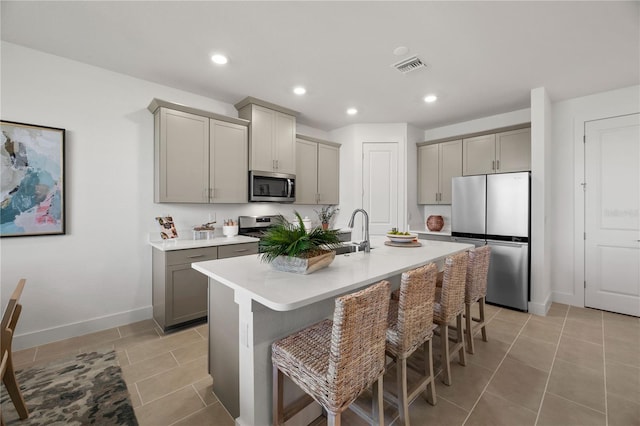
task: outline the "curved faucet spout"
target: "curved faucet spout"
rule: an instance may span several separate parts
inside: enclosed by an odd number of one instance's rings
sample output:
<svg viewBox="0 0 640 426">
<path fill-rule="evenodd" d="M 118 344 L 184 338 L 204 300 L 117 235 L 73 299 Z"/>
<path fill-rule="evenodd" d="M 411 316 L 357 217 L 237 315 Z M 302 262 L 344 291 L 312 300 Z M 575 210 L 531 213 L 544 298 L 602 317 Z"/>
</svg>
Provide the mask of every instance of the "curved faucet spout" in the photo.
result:
<svg viewBox="0 0 640 426">
<path fill-rule="evenodd" d="M 369 227 L 369 216 L 367 212 L 363 209 L 359 208 L 359 209 L 354 210 L 349 221 L 348 226 L 349 228 L 353 228 L 355 216 L 358 212 L 362 213 L 364 217 L 365 227 L 365 231 L 364 240 L 360 244 L 360 248 L 366 253 L 370 253 Z"/>
</svg>

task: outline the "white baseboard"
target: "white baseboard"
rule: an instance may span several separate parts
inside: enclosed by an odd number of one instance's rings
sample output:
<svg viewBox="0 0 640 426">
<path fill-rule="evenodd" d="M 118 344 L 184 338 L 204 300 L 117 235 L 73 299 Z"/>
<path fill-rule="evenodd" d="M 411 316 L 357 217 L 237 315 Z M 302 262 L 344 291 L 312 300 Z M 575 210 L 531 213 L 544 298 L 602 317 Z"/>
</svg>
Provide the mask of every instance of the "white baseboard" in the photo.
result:
<svg viewBox="0 0 640 426">
<path fill-rule="evenodd" d="M 542 316 L 546 316 L 547 313 L 550 308 L 552 301 L 550 294 L 543 303 L 539 303 L 531 302 L 528 303 L 528 309 L 529 313 L 536 315 Z"/>
<path fill-rule="evenodd" d="M 560 303 L 568 305 L 580 307 L 584 307 L 584 296 L 582 296 L 582 299 L 571 293 L 553 292 L 552 297 L 554 302 Z"/>
<path fill-rule="evenodd" d="M 100 331 L 136 322 L 152 318 L 153 313 L 152 306 L 148 306 L 142 308 L 91 319 L 85 321 L 63 325 L 33 332 L 15 335 L 13 339 L 13 350 L 20 350 L 83 335 Z"/>
</svg>

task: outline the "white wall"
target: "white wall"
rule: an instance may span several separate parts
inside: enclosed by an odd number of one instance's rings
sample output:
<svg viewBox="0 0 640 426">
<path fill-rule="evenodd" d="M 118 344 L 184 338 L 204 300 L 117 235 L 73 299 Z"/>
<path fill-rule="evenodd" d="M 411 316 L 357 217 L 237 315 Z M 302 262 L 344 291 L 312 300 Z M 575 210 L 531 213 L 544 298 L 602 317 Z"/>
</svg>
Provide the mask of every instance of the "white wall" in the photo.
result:
<svg viewBox="0 0 640 426">
<path fill-rule="evenodd" d="M 398 143 L 398 212 L 399 228 L 404 229 L 407 225 L 406 221 L 407 167 L 407 123 L 390 123 L 388 124 L 356 124 L 344 127 L 330 132 L 330 139 L 342 144 L 341 153 L 340 211 L 336 223 L 342 226 L 346 226 L 354 209 L 362 207 L 362 174 L 363 170 L 362 163 L 363 143 L 390 142 Z M 354 240 L 362 240 L 362 215 L 358 215 L 355 221 L 352 236 Z"/>
<path fill-rule="evenodd" d="M 151 248 L 147 243 L 149 235 L 158 231 L 154 217 L 167 213 L 173 215 L 179 231 L 188 237 L 190 227 L 208 220 L 209 213 L 214 213 L 218 221 L 244 214 L 290 214 L 294 208 L 315 219 L 313 207 L 258 203 L 237 205 L 153 204 L 153 116 L 146 108 L 154 97 L 234 117 L 238 114 L 232 105 L 3 42 L 1 46 L 2 63 L 0 111 L 2 119 L 66 129 L 66 195 L 67 235 L 59 236 L 5 238 L 0 241 L 1 281 L 0 294 L 3 307 L 20 277 L 28 280 L 22 298 L 24 306 L 13 347 L 19 349 L 99 330 L 151 317 Z M 327 133 L 302 125 L 297 132 L 327 139 Z"/>
<path fill-rule="evenodd" d="M 548 170 L 549 166 L 551 135 L 551 104 L 547 91 L 542 87 L 531 90 L 531 203 L 530 246 L 530 301 L 528 307 L 530 312 L 540 315 L 546 315 L 551 303 L 550 262 L 550 237 L 547 225 L 551 182 Z"/>
<path fill-rule="evenodd" d="M 551 241 L 550 247 L 552 296 L 554 301 L 584 307 L 584 193 L 580 184 L 584 181 L 584 146 L 583 141 L 585 122 L 593 120 L 640 112 L 640 86 L 632 86 L 556 103 L 552 104 L 553 114 L 552 141 L 550 161 L 550 178 L 553 182 L 547 227 L 550 231 Z"/>
</svg>

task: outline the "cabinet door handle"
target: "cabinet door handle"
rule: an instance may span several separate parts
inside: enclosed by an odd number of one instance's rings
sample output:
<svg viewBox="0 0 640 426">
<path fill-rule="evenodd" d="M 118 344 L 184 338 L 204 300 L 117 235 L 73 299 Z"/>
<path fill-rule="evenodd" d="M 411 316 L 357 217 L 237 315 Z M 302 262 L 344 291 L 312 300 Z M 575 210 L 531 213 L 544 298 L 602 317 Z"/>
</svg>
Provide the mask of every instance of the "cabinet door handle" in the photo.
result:
<svg viewBox="0 0 640 426">
<path fill-rule="evenodd" d="M 495 160 L 493 160 L 492 163 L 492 170 L 495 170 Z"/>
<path fill-rule="evenodd" d="M 204 257 L 204 255 L 200 254 L 201 255 L 196 255 L 186 257 L 189 259 L 192 259 Z"/>
<path fill-rule="evenodd" d="M 496 170 L 499 170 L 500 168 L 500 160 L 497 160 L 496 163 Z"/>
<path fill-rule="evenodd" d="M 245 252 L 249 250 L 247 249 L 236 249 L 235 252 L 239 253 L 241 252 Z"/>
</svg>

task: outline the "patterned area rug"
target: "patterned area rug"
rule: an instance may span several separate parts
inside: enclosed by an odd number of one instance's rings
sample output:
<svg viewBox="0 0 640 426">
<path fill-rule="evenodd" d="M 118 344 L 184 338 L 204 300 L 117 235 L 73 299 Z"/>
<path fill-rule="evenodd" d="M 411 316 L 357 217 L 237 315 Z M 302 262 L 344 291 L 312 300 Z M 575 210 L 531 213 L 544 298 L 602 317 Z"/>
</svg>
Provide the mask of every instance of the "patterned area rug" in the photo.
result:
<svg viewBox="0 0 640 426">
<path fill-rule="evenodd" d="M 82 354 L 45 365 L 16 371 L 17 380 L 29 411 L 29 418 L 21 422 L 3 384 L 1 390 L 1 403 L 3 419 L 7 425 L 138 425 L 125 383 L 114 351 L 104 352 L 95 352 Z"/>
</svg>

